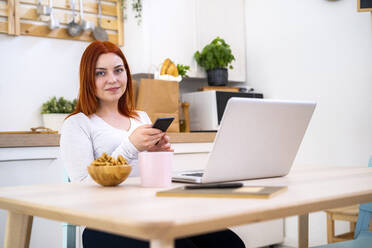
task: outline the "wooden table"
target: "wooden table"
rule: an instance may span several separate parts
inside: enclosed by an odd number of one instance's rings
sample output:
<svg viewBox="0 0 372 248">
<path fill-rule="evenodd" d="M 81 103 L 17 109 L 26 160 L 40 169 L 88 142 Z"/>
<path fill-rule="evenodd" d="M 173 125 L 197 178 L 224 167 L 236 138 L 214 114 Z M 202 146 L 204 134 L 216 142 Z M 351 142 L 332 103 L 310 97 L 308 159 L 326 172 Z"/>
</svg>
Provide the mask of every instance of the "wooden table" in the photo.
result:
<svg viewBox="0 0 372 248">
<path fill-rule="evenodd" d="M 326 209 L 344 206 L 372 201 L 372 168 L 337 167 L 339 168 L 306 168 L 294 170 L 286 177 L 246 181 L 245 185 L 288 185 L 288 191 L 269 199 L 198 198 L 155 197 L 155 192 L 160 189 L 139 187 L 139 178 L 131 178 L 117 187 L 102 187 L 94 184 L 66 183 L 47 185 L 24 186 L 0 188 L 0 208 L 8 210 L 8 216 L 4 248 L 14 248 L 27 247 L 29 243 L 33 216 L 37 216 L 84 226 L 141 239 L 150 240 L 151 248 L 167 248 L 174 247 L 173 243 L 175 238 L 198 234 L 222 229 L 232 226 L 291 216 L 299 215 L 299 247 L 308 247 L 308 213 Z"/>
</svg>

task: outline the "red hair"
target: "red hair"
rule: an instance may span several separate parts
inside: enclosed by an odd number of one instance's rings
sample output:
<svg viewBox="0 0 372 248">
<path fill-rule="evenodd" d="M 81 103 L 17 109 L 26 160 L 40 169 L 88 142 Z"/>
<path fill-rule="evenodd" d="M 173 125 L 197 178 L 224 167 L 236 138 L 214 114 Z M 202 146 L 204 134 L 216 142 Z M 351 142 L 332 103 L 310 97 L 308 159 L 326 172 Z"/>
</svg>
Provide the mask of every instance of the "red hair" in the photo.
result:
<svg viewBox="0 0 372 248">
<path fill-rule="evenodd" d="M 133 91 L 132 80 L 129 66 L 125 57 L 119 47 L 108 41 L 100 42 L 102 41 L 94 41 L 87 47 L 82 56 L 80 64 L 80 88 L 76 106 L 74 112 L 67 117 L 81 112 L 88 116 L 94 114 L 97 110 L 99 102 L 96 95 L 95 76 L 95 69 L 97 61 L 100 55 L 108 53 L 113 53 L 117 55 L 122 59 L 127 76 L 127 84 L 125 92 L 120 98 L 118 104 L 118 109 L 121 114 L 133 118 L 138 116 L 134 109 Z"/>
</svg>

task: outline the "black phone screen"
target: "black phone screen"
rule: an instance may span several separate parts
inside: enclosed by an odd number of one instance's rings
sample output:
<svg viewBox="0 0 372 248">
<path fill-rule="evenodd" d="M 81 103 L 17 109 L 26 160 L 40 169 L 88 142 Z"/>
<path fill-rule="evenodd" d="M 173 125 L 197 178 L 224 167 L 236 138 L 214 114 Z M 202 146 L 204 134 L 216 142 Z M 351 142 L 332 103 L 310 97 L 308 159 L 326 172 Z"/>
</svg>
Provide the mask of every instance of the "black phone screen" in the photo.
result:
<svg viewBox="0 0 372 248">
<path fill-rule="evenodd" d="M 166 131 L 171 124 L 174 119 L 174 117 L 160 117 L 162 118 L 158 118 L 154 123 L 152 127 L 153 128 L 159 129 L 163 132 L 167 132 Z"/>
</svg>

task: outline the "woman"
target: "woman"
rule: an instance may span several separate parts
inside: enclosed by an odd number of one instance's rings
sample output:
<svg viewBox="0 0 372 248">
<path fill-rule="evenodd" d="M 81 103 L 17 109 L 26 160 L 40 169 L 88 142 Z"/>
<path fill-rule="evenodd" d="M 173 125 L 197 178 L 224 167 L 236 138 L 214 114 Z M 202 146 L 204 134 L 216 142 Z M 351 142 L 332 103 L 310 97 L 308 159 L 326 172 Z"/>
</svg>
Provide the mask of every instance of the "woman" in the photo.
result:
<svg viewBox="0 0 372 248">
<path fill-rule="evenodd" d="M 61 132 L 61 158 L 71 181 L 91 181 L 87 171 L 87 166 L 104 152 L 115 158 L 119 155 L 123 155 L 132 166 L 131 176 L 138 175 L 137 161 L 139 151 L 173 151 L 169 143 L 169 138 L 160 130 L 151 128 L 151 121 L 145 112 L 134 110 L 132 91 L 132 82 L 129 67 L 125 57 L 120 49 L 115 45 L 109 42 L 94 41 L 86 49 L 82 56 L 80 66 L 80 89 L 76 109 L 64 122 Z M 194 248 L 199 247 L 244 247 L 243 242 L 232 232 L 228 230 L 176 240 L 176 247 Z M 108 247 L 149 247 L 149 243 L 147 242 L 115 235 L 86 228 L 83 233 L 83 244 L 84 248 Z"/>
</svg>

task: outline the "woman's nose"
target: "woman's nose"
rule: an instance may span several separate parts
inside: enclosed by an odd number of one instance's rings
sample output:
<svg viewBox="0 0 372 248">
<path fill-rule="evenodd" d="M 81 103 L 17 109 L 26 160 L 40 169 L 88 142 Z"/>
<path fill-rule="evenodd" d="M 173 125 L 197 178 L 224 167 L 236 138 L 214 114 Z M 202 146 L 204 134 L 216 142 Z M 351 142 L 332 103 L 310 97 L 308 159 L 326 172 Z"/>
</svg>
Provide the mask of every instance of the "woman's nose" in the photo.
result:
<svg viewBox="0 0 372 248">
<path fill-rule="evenodd" d="M 107 77 L 107 81 L 108 83 L 112 83 L 116 82 L 116 75 L 115 77 L 114 73 L 110 72 L 112 73 L 108 73 Z"/>
</svg>

